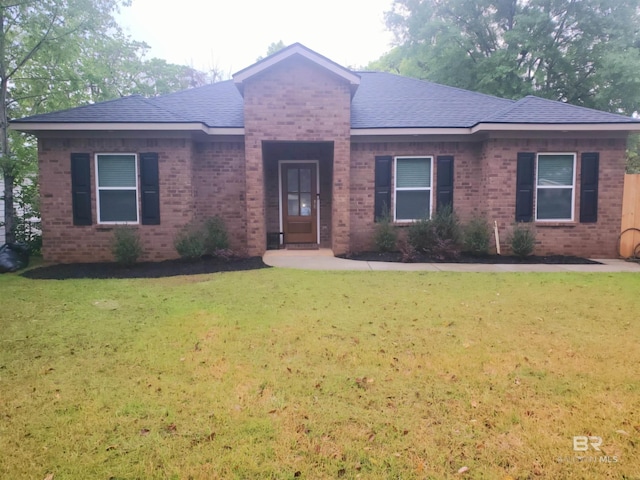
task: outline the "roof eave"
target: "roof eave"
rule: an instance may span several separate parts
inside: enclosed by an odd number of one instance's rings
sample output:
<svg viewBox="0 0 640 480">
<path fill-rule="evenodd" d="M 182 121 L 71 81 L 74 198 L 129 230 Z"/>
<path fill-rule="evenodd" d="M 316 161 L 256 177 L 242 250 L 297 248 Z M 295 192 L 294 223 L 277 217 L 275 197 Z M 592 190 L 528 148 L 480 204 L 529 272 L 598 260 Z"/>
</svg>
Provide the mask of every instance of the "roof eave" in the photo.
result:
<svg viewBox="0 0 640 480">
<path fill-rule="evenodd" d="M 244 127 L 211 127 L 199 122 L 183 123 L 155 123 L 151 122 L 139 123 L 121 123 L 95 122 L 95 123 L 83 122 L 12 122 L 9 128 L 13 130 L 29 133 L 34 133 L 48 131 L 161 131 L 165 132 L 170 131 L 190 131 L 203 132 L 209 135 L 244 135 Z"/>
<path fill-rule="evenodd" d="M 574 132 L 601 131 L 622 132 L 640 131 L 640 122 L 632 122 L 602 123 L 501 123 L 493 122 L 479 123 L 470 128 L 470 133 L 498 131 L 518 131 L 522 130 L 529 131 L 551 131 Z"/>
</svg>

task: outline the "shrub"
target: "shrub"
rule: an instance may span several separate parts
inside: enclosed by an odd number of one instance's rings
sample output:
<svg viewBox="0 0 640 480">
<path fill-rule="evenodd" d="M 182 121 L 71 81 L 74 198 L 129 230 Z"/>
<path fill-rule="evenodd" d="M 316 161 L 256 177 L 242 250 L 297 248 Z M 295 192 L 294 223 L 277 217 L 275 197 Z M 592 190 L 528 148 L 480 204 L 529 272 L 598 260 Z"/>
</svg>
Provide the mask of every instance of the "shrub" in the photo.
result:
<svg viewBox="0 0 640 480">
<path fill-rule="evenodd" d="M 225 250 L 229 248 L 229 242 L 226 227 L 221 217 L 217 216 L 206 219 L 204 223 L 204 244 L 206 253 L 215 256 L 218 250 Z"/>
<path fill-rule="evenodd" d="M 202 228 L 201 228 L 192 222 L 183 227 L 178 233 L 174 241 L 174 245 L 180 257 L 187 259 L 194 259 L 199 258 L 206 253 L 205 240 L 205 236 Z"/>
<path fill-rule="evenodd" d="M 508 244 L 509 244 L 513 254 L 519 257 L 525 257 L 532 254 L 535 248 L 536 234 L 535 229 L 528 224 L 524 223 L 515 223 L 507 239 Z"/>
<path fill-rule="evenodd" d="M 408 227 L 407 234 L 407 242 L 416 252 L 423 253 L 429 253 L 432 249 L 435 243 L 435 239 L 436 233 L 432 221 L 427 219 L 422 219 L 413 223 Z"/>
<path fill-rule="evenodd" d="M 476 255 L 488 255 L 491 242 L 491 228 L 485 217 L 475 217 L 464 227 L 464 238 L 463 243 L 464 251 Z"/>
<path fill-rule="evenodd" d="M 462 229 L 458 218 L 450 205 L 447 205 L 436 212 L 432 219 L 437 237 L 442 241 L 449 242 L 457 246 L 460 244 L 462 237 Z"/>
<path fill-rule="evenodd" d="M 393 225 L 389 214 L 385 213 L 376 225 L 374 235 L 374 241 L 376 249 L 381 252 L 388 252 L 395 251 L 397 242 L 397 233 Z"/>
<path fill-rule="evenodd" d="M 112 252 L 117 263 L 128 266 L 134 264 L 138 259 L 142 253 L 142 247 L 137 229 L 131 227 L 119 226 L 114 229 L 114 234 L 112 246 Z"/>
<path fill-rule="evenodd" d="M 401 261 L 404 263 L 412 263 L 416 261 L 419 257 L 415 249 L 409 242 L 406 238 L 402 238 L 397 242 L 399 250 L 401 254 Z"/>
<path fill-rule="evenodd" d="M 207 219 L 201 224 L 200 223 L 192 222 L 184 226 L 178 233 L 174 241 L 174 245 L 178 253 L 182 258 L 191 259 L 199 258 L 205 255 L 209 255 L 227 258 L 233 254 L 229 249 L 229 243 L 227 231 L 223 221 L 218 215 Z"/>
<path fill-rule="evenodd" d="M 407 234 L 408 243 L 414 248 L 417 253 L 422 253 L 438 259 L 444 259 L 456 257 L 459 253 L 461 237 L 462 237 L 460 224 L 458 218 L 449 206 L 443 208 L 434 215 L 432 219 L 427 220 L 425 219 L 414 222 L 409 228 Z"/>
</svg>

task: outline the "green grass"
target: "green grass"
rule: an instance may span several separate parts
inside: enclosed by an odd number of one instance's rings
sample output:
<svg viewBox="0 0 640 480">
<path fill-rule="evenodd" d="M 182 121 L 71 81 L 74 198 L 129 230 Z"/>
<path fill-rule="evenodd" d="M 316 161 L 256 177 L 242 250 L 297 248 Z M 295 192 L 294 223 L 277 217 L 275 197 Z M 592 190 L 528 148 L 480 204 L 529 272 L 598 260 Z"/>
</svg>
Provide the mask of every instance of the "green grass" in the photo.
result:
<svg viewBox="0 0 640 480">
<path fill-rule="evenodd" d="M 314 272 L 269 270 L 149 280 L 33 281 L 13 275 L 0 275 L 0 479 L 44 479 L 50 472 L 60 479 L 181 479 L 308 478 L 419 479 L 640 478 L 640 347 L 640 276 L 631 274 L 502 274 Z M 572 438 L 578 435 L 602 436 L 602 452 L 574 452 Z M 576 455 L 589 457 L 578 463 Z"/>
</svg>

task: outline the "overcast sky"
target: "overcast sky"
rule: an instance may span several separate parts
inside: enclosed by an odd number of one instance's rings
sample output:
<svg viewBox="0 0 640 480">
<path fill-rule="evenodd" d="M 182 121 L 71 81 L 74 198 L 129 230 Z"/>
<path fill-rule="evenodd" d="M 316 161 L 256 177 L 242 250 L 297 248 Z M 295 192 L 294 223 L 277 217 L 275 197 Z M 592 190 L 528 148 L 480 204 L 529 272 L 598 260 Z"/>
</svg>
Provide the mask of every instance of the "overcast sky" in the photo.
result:
<svg viewBox="0 0 640 480">
<path fill-rule="evenodd" d="M 133 0 L 133 6 L 123 8 L 119 19 L 126 32 L 137 40 L 145 41 L 151 46 L 150 57 L 160 57 L 172 63 L 191 65 L 203 71 L 215 67 L 228 74 L 238 71 L 254 63 L 259 56 L 264 56 L 269 45 L 281 40 L 287 45 L 298 42 L 346 67 L 361 67 L 378 58 L 390 49 L 393 35 L 385 29 L 384 12 L 390 9 L 393 0 L 182 0 L 174 1 L 152 0 Z"/>
</svg>

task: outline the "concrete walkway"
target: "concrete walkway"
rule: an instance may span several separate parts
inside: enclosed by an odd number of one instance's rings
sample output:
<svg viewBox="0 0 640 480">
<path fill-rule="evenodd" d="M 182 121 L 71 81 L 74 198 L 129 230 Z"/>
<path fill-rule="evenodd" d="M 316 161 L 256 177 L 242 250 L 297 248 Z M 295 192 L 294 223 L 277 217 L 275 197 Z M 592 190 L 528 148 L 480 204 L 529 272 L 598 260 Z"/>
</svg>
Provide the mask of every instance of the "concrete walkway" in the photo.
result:
<svg viewBox="0 0 640 480">
<path fill-rule="evenodd" d="M 450 263 L 398 263 L 349 260 L 335 257 L 331 249 L 322 249 L 318 250 L 269 250 L 263 255 L 263 260 L 266 264 L 274 267 L 316 270 L 391 271 L 435 271 L 472 272 L 636 272 L 640 273 L 640 264 L 617 259 L 593 259 L 603 264 L 576 265 L 566 264 L 553 265 L 543 264 L 472 264 Z"/>
</svg>

